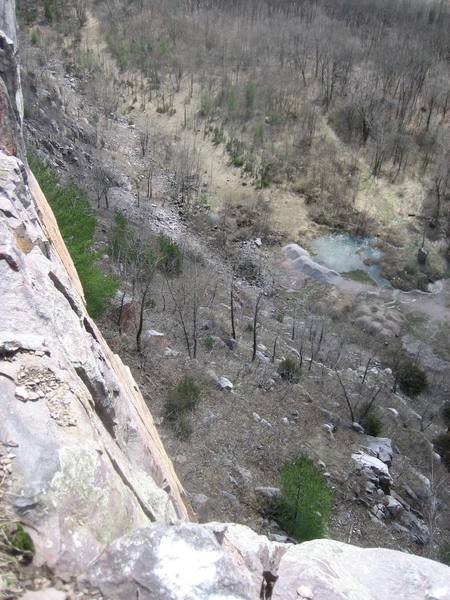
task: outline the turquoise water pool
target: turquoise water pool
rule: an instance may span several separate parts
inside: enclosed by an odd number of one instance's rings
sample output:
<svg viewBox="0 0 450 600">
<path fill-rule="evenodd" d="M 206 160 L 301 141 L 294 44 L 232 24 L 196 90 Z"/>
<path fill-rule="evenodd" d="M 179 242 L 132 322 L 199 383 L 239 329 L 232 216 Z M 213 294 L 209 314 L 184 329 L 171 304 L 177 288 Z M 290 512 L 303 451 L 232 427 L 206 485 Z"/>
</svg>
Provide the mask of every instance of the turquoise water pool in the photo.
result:
<svg viewBox="0 0 450 600">
<path fill-rule="evenodd" d="M 364 271 L 375 284 L 381 287 L 391 287 L 389 281 L 381 276 L 380 267 L 376 264 L 367 265 L 364 261 L 368 259 L 373 260 L 378 260 L 382 258 L 383 252 L 374 246 L 375 239 L 354 236 L 344 233 L 336 233 L 323 236 L 313 241 L 311 245 L 317 261 L 318 262 L 340 273 L 348 273 L 358 271 Z"/>
</svg>

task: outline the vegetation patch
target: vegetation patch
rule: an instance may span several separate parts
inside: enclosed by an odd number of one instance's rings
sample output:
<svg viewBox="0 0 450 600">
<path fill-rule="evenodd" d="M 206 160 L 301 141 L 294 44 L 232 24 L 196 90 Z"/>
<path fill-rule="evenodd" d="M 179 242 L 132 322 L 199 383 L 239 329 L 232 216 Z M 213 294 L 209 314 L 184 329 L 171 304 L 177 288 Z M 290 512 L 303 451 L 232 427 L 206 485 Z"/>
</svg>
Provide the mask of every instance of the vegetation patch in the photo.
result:
<svg viewBox="0 0 450 600">
<path fill-rule="evenodd" d="M 403 360 L 397 368 L 396 373 L 396 378 L 401 390 L 408 395 L 412 397 L 418 396 L 428 388 L 428 377 L 426 372 L 415 362 L 411 360 Z"/>
<path fill-rule="evenodd" d="M 63 184 L 55 171 L 32 153 L 28 153 L 28 162 L 38 182 L 52 209 L 56 219 L 62 236 L 76 268 L 84 291 L 88 312 L 93 317 L 99 317 L 105 312 L 111 299 L 117 291 L 119 284 L 118 278 L 104 272 L 97 264 L 99 253 L 93 250 L 96 219 L 86 194 L 80 188 L 73 184 Z"/>
<path fill-rule="evenodd" d="M 294 359 L 290 358 L 286 358 L 279 364 L 278 372 L 282 378 L 286 381 L 290 383 L 298 383 L 300 379 L 301 373 L 301 367 L 298 361 Z"/>
<path fill-rule="evenodd" d="M 450 566 L 450 543 L 446 543 L 444 544 L 443 544 L 439 551 L 439 555 L 438 557 L 439 561 L 446 565 Z"/>
<path fill-rule="evenodd" d="M 162 271 L 168 275 L 178 275 L 182 272 L 183 262 L 183 254 L 179 245 L 168 236 L 162 233 L 159 238 L 160 268 Z"/>
<path fill-rule="evenodd" d="M 207 335 L 204 339 L 204 344 L 207 350 L 210 351 L 213 349 L 214 345 L 214 339 L 211 335 Z"/>
<path fill-rule="evenodd" d="M 438 437 L 434 439 L 434 446 L 436 451 L 441 457 L 443 463 L 446 467 L 449 472 L 450 470 L 450 432 L 448 432 L 438 436 Z"/>
<path fill-rule="evenodd" d="M 359 422 L 364 429 L 367 434 L 371 436 L 378 437 L 382 432 L 382 423 L 377 414 L 376 409 L 371 405 L 365 405 L 362 410 Z"/>
<path fill-rule="evenodd" d="M 192 432 L 192 425 L 190 415 L 198 403 L 200 396 L 201 389 L 195 382 L 193 378 L 189 376 L 184 376 L 169 392 L 166 401 L 166 418 L 173 428 L 176 434 L 181 439 L 188 440 Z"/>
<path fill-rule="evenodd" d="M 326 537 L 329 520 L 333 507 L 333 495 L 326 481 L 311 459 L 305 456 L 301 456 L 296 459 L 287 463 L 282 467 L 280 477 L 281 483 L 280 487 L 282 495 L 276 510 L 277 518 L 281 526 L 291 535 L 301 542 Z"/>
<path fill-rule="evenodd" d="M 354 270 L 342 273 L 341 274 L 344 278 L 370 285 L 375 285 L 375 283 L 368 273 L 361 269 L 357 269 L 359 270 Z"/>
</svg>

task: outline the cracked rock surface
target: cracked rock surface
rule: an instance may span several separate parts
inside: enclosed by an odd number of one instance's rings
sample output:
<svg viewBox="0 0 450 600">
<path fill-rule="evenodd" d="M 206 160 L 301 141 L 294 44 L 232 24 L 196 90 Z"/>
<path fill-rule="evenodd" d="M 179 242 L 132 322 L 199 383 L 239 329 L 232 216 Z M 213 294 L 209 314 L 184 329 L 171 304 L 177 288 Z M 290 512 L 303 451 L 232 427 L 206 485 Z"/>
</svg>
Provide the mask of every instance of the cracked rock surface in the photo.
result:
<svg viewBox="0 0 450 600">
<path fill-rule="evenodd" d="M 36 182 L 22 159 L 20 87 L 14 41 L 14 3 L 8 1 L 2 5 L 2 23 L 9 35 L 0 31 L 0 106 L 7 111 L 0 113 L 1 136 L 0 153 L 0 293 L 2 308 L 0 329 L 0 444 L 14 446 L 14 460 L 9 467 L 11 477 L 8 497 L 17 514 L 28 528 L 36 546 L 35 564 L 45 564 L 70 574 L 78 573 L 109 543 L 124 534 L 158 520 L 186 519 L 187 515 L 182 489 L 161 443 L 151 416 L 129 370 L 109 348 L 94 323 L 86 313 L 81 286 L 51 211 Z"/>
</svg>

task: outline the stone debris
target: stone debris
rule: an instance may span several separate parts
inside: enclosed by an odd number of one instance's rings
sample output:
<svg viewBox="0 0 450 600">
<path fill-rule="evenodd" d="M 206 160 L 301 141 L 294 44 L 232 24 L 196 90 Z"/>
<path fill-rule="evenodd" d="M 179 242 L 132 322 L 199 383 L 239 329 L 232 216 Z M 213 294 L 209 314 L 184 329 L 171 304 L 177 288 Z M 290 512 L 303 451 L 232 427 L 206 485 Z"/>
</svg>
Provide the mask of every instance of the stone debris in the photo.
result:
<svg viewBox="0 0 450 600">
<path fill-rule="evenodd" d="M 387 438 L 381 438 L 366 436 L 363 448 L 352 455 L 352 459 L 356 462 L 361 473 L 366 479 L 365 486 L 368 502 L 364 501 L 369 508 L 370 519 L 384 524 L 391 521 L 394 529 L 410 537 L 419 545 L 424 545 L 429 541 L 430 533 L 422 514 L 415 509 L 394 490 L 394 482 L 389 472 L 389 468 L 392 464 L 394 454 L 391 440 Z M 416 470 L 409 467 L 403 476 L 407 476 L 425 500 L 430 492 L 430 481 Z M 419 497 L 409 486 L 404 485 L 405 492 L 419 505 L 420 501 Z"/>
<path fill-rule="evenodd" d="M 167 358 L 175 358 L 179 356 L 179 352 L 168 347 L 164 349 L 164 356 Z"/>
<path fill-rule="evenodd" d="M 32 401 L 37 401 L 43 398 L 47 398 L 54 394 L 58 388 L 59 383 L 55 375 L 50 369 L 28 368 L 23 367 L 18 373 L 17 378 L 16 397 L 23 402 Z"/>
<path fill-rule="evenodd" d="M 352 458 L 358 465 L 361 470 L 366 474 L 368 479 L 375 483 L 386 483 L 390 485 L 392 481 L 387 465 L 377 457 L 370 455 L 361 450 L 352 454 Z"/>
<path fill-rule="evenodd" d="M 268 421 L 260 416 L 258 413 L 254 412 L 253 411 L 253 415 L 252 415 L 255 422 L 261 423 L 267 426 L 272 428 L 272 424 Z"/>
</svg>

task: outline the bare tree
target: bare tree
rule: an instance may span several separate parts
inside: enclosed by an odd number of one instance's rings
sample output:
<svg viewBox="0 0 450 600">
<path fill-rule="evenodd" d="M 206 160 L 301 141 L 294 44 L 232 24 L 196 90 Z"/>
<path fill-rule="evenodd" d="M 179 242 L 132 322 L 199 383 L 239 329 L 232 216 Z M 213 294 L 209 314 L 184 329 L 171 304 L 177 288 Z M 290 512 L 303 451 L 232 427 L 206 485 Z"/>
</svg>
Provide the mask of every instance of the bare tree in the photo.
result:
<svg viewBox="0 0 450 600">
<path fill-rule="evenodd" d="M 230 306 L 231 328 L 231 335 L 233 340 L 237 339 L 236 338 L 235 319 L 234 298 L 234 289 L 233 280 L 231 281 L 230 292 Z"/>
<path fill-rule="evenodd" d="M 104 167 L 100 164 L 97 164 L 94 168 L 92 173 L 93 177 L 93 184 L 97 200 L 97 205 L 99 209 L 103 198 L 105 203 L 106 208 L 109 208 L 109 192 L 113 184 L 113 177 L 111 173 Z"/>
<path fill-rule="evenodd" d="M 254 362 L 256 357 L 257 345 L 257 332 L 258 324 L 259 308 L 262 296 L 262 292 L 260 292 L 257 297 L 256 301 L 255 306 L 253 321 L 253 345 L 252 362 Z"/>
</svg>

